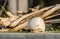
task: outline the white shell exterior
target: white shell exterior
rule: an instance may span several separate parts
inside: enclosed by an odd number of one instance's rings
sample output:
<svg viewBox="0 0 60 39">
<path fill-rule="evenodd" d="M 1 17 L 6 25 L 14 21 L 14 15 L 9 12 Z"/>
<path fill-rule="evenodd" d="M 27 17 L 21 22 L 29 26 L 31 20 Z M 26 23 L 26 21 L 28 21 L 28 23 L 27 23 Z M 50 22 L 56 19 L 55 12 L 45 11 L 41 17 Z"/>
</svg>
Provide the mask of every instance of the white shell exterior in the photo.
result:
<svg viewBox="0 0 60 39">
<path fill-rule="evenodd" d="M 28 23 L 28 29 L 35 30 L 40 29 L 40 31 L 45 31 L 45 24 L 42 18 L 38 17 L 34 17 L 36 18 L 32 18 Z"/>
</svg>

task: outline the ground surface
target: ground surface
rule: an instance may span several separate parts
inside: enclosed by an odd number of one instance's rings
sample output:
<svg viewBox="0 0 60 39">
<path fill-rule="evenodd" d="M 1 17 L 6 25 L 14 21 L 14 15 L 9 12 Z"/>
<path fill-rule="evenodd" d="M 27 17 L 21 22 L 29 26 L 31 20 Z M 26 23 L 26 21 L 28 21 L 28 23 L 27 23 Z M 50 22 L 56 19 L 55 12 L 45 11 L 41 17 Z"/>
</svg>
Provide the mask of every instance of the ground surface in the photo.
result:
<svg viewBox="0 0 60 39">
<path fill-rule="evenodd" d="M 5 33 L 1 32 L 0 35 L 0 39 L 60 39 L 60 33 L 55 33 L 47 32 L 41 33 L 43 32 L 39 33 Z"/>
</svg>

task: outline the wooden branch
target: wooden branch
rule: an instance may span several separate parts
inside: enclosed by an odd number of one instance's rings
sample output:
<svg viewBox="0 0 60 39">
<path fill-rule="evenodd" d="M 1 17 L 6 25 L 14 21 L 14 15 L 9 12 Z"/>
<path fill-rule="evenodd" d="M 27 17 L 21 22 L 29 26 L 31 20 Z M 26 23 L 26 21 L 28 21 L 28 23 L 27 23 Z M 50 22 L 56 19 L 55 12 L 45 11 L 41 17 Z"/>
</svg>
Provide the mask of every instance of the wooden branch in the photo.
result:
<svg viewBox="0 0 60 39">
<path fill-rule="evenodd" d="M 31 12 L 38 11 L 38 10 L 33 8 L 29 8 L 29 10 L 33 11 Z"/>
<path fill-rule="evenodd" d="M 14 27 L 19 24 L 21 24 L 25 22 L 34 17 L 38 16 L 43 13 L 43 11 L 47 10 L 52 7 L 46 7 L 46 8 L 33 12 L 29 14 L 25 15 L 13 22 L 10 26 L 10 27 Z"/>
<path fill-rule="evenodd" d="M 49 16 L 44 19 L 45 20 L 55 17 L 60 15 L 60 13 L 57 14 Z"/>
<path fill-rule="evenodd" d="M 10 22 L 11 21 L 15 21 L 17 18 L 21 17 L 19 16 L 14 15 L 10 12 L 5 10 L 6 9 L 2 6 L 1 5 L 2 8 L 9 17 Z"/>
<path fill-rule="evenodd" d="M 22 11 L 16 11 L 16 13 L 21 14 L 24 12 Z"/>
<path fill-rule="evenodd" d="M 50 8 L 49 9 L 55 6 L 50 6 L 50 7 L 46 7 L 39 10 L 41 11 L 49 10 L 47 9 Z M 28 8 L 31 10 L 33 11 L 31 12 L 38 11 L 38 10 L 33 8 Z"/>
<path fill-rule="evenodd" d="M 41 18 L 44 18 L 52 14 L 57 10 L 60 9 L 60 5 L 58 5 L 55 7 L 50 10 L 49 10 L 42 15 Z"/>
<path fill-rule="evenodd" d="M 10 29 L 6 29 L 2 28 L 4 29 L 0 29 L 0 32 L 8 32 L 9 30 Z"/>
<path fill-rule="evenodd" d="M 54 7 L 55 6 L 49 6 L 51 7 L 47 7 L 40 9 L 41 12 L 46 11 Z"/>
<path fill-rule="evenodd" d="M 7 3 L 7 0 L 5 0 L 3 7 L 5 7 Z M 0 10 L 0 17 L 1 15 L 4 10 L 2 9 Z M 0 6 L 1 6 L 1 5 Z M 2 7 L 1 7 L 2 8 Z"/>
<path fill-rule="evenodd" d="M 6 13 L 9 17 L 10 22 L 11 21 L 14 21 L 20 17 L 18 16 L 14 16 L 16 15 L 11 14 L 11 12 L 7 11 Z"/>
<path fill-rule="evenodd" d="M 28 22 L 26 22 L 22 24 L 17 26 L 18 27 L 13 28 L 14 31 L 17 31 L 26 27 Z"/>
<path fill-rule="evenodd" d="M 2 24 L 2 26 L 8 27 L 6 26 L 10 25 L 10 23 L 9 18 L 0 18 L 0 24 Z"/>
<path fill-rule="evenodd" d="M 14 21 L 18 19 L 18 17 L 12 17 L 8 18 L 10 17 L 6 18 L 0 17 L 0 24 L 1 24 L 6 27 L 8 26 Z"/>
<path fill-rule="evenodd" d="M 6 14 L 10 17 L 17 17 L 11 13 L 12 12 L 6 11 Z"/>
<path fill-rule="evenodd" d="M 1 24 L 6 27 L 10 25 L 11 23 L 12 22 L 19 18 L 19 16 L 12 15 L 8 10 L 6 13 L 9 17 L 8 18 L 4 18 L 0 17 L 0 24 Z"/>
<path fill-rule="evenodd" d="M 41 5 L 38 5 L 34 7 L 35 9 L 40 10 L 38 9 L 43 7 Z"/>
<path fill-rule="evenodd" d="M 16 17 L 11 17 L 8 19 L 12 22 L 18 19 L 20 17 L 18 16 Z"/>
<path fill-rule="evenodd" d="M 46 23 L 60 23 L 60 19 L 51 19 L 53 20 L 48 20 L 44 22 Z"/>
</svg>

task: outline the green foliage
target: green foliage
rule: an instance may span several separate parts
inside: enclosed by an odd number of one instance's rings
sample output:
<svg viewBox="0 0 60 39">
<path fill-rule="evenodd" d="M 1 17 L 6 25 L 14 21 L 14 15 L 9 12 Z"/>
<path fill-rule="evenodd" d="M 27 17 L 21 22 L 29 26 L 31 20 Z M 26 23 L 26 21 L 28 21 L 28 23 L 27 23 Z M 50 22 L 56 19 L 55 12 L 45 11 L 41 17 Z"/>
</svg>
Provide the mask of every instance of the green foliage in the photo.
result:
<svg viewBox="0 0 60 39">
<path fill-rule="evenodd" d="M 50 27 L 45 30 L 49 32 L 51 31 L 58 32 L 60 32 L 60 28 L 53 29 L 55 28 L 52 27 Z"/>
</svg>

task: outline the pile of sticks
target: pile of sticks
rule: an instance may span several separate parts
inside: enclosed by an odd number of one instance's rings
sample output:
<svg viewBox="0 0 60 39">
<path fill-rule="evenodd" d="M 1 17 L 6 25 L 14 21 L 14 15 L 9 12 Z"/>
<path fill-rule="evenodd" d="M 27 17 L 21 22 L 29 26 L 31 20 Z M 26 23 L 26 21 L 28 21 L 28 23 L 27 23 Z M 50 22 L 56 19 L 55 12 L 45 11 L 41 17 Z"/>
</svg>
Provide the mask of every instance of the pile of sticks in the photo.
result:
<svg viewBox="0 0 60 39">
<path fill-rule="evenodd" d="M 23 29 L 27 29 L 27 24 L 29 20 L 35 17 L 37 17 L 37 16 L 42 18 L 45 22 L 46 23 L 60 23 L 59 21 L 60 19 L 48 20 L 49 19 L 56 16 L 60 15 L 60 13 L 56 14 L 55 12 L 60 9 L 60 4 L 56 4 L 55 6 L 51 6 L 43 8 L 39 10 L 33 8 L 29 8 L 31 11 L 32 9 L 32 12 L 28 14 L 21 16 L 14 15 L 10 12 L 5 10 L 4 7 L 1 6 L 2 8 L 5 12 L 6 15 L 7 13 L 8 17 L 4 18 L 5 17 L 0 17 L 0 24 L 3 26 L 0 30 L 1 31 L 17 31 Z"/>
</svg>

